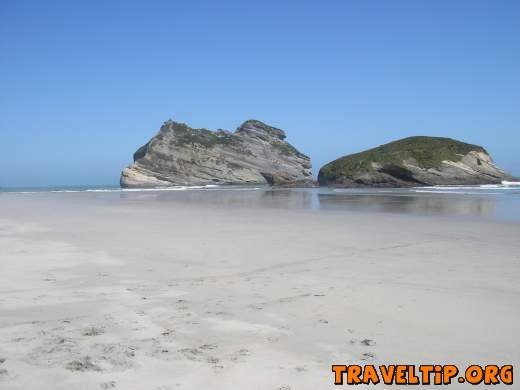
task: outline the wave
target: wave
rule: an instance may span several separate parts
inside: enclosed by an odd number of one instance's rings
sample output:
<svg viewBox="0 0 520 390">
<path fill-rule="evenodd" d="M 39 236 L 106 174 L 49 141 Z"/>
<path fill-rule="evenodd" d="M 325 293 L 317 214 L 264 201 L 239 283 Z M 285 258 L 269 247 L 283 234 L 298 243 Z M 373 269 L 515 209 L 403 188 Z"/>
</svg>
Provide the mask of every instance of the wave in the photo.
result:
<svg viewBox="0 0 520 390">
<path fill-rule="evenodd" d="M 502 193 L 498 192 L 481 192 L 477 191 L 473 192 L 467 191 L 451 191 L 433 190 L 429 190 L 413 189 L 412 192 L 417 193 L 425 193 L 440 194 L 444 194 L 465 195 L 502 195 Z"/>
<path fill-rule="evenodd" d="M 215 188 L 219 186 L 213 185 L 208 185 L 206 186 L 179 186 L 167 187 L 145 188 L 131 188 L 109 189 L 90 189 L 75 191 L 50 191 L 53 192 L 146 192 L 169 191 L 180 191 L 194 189 L 198 189 Z"/>
<path fill-rule="evenodd" d="M 231 190 L 235 191 L 246 190 L 259 190 L 263 187 L 238 187 L 209 184 L 210 185 L 188 186 L 155 187 L 153 188 L 79 188 L 57 189 L 41 189 L 35 190 L 5 191 L 6 192 L 21 194 L 54 193 L 114 193 L 145 192 L 181 191 L 194 190 Z"/>
<path fill-rule="evenodd" d="M 450 190 L 454 191 L 461 190 L 476 190 L 474 191 L 494 189 L 499 190 L 517 190 L 520 184 L 498 184 L 476 185 L 473 186 L 469 185 L 449 185 L 429 186 L 413 187 L 413 189 L 422 189 L 443 190 Z M 515 183 L 514 181 L 510 183 Z"/>
</svg>

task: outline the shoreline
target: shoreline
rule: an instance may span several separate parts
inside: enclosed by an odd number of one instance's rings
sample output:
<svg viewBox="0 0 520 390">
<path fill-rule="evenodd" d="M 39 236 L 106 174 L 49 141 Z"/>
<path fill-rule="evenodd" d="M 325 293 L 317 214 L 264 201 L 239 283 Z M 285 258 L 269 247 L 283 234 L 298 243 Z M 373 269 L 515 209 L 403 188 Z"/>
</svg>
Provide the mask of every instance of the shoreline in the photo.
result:
<svg viewBox="0 0 520 390">
<path fill-rule="evenodd" d="M 520 186 L 450 186 L 391 189 L 375 189 L 291 188 L 250 187 L 212 187 L 206 188 L 193 188 L 135 189 L 129 190 L 85 187 L 56 190 L 15 192 L 0 192 L 0 199 L 32 197 L 54 198 L 69 195 L 78 199 L 89 198 L 101 200 L 106 199 L 125 201 L 134 201 L 167 202 L 198 205 L 207 204 L 230 208 L 265 208 L 330 211 L 339 213 L 352 212 L 371 212 L 397 215 L 401 214 L 461 218 L 482 218 L 490 220 L 520 221 Z"/>
</svg>

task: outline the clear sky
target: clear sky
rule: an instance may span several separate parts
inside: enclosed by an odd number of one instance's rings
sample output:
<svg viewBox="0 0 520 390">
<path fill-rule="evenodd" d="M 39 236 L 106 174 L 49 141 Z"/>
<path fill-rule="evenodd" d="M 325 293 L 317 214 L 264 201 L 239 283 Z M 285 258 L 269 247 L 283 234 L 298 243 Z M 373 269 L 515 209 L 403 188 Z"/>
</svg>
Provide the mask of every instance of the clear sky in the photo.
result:
<svg viewBox="0 0 520 390">
<path fill-rule="evenodd" d="M 287 131 L 289 141 L 313 159 L 314 171 L 335 158 L 410 135 L 446 136 L 485 146 L 500 165 L 520 176 L 520 0 L 453 0 L 223 1 L 112 1 L 41 1 L 1 0 L 0 11 L 0 186 L 118 184 L 120 170 L 131 162 L 133 152 L 157 132 L 162 122 L 169 118 L 197 127 L 234 129 L 247 119 L 255 118 Z"/>
</svg>

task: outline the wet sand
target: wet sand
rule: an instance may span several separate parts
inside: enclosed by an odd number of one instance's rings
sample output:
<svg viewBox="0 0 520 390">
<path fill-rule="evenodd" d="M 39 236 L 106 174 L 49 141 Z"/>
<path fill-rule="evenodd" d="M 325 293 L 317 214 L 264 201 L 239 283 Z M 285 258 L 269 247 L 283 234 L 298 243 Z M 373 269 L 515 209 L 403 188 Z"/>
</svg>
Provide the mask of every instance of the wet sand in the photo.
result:
<svg viewBox="0 0 520 390">
<path fill-rule="evenodd" d="M 329 210 L 297 205 L 310 200 L 299 195 L 273 199 L 268 195 L 236 199 L 193 194 L 164 196 L 155 193 L 115 194 L 0 194 L 0 388 L 5 389 L 251 389 L 283 390 L 335 388 L 330 364 L 448 363 L 463 366 L 470 363 L 520 364 L 520 222 L 391 213 Z M 470 385 L 450 387 L 478 388 Z"/>
</svg>

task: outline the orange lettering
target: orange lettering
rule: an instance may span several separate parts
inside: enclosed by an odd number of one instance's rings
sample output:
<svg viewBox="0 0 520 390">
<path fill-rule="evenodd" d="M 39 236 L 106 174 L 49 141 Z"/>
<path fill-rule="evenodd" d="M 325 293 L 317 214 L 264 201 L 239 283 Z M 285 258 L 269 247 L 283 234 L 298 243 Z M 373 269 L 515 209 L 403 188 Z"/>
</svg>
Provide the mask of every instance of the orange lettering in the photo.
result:
<svg viewBox="0 0 520 390">
<path fill-rule="evenodd" d="M 397 365 L 396 370 L 395 382 L 397 385 L 406 384 L 407 384 L 406 374 L 407 372 L 407 366 L 405 365 Z"/>
<path fill-rule="evenodd" d="M 409 366 L 408 367 L 408 384 L 415 385 L 415 384 L 419 384 L 419 378 L 416 376 L 415 371 L 415 366 L 411 365 Z"/>
<path fill-rule="evenodd" d="M 383 378 L 383 383 L 387 385 L 392 385 L 394 377 L 395 367 L 394 365 L 386 366 L 382 365 L 379 367 L 381 374 Z"/>
<path fill-rule="evenodd" d="M 451 380 L 458 375 L 459 370 L 458 369 L 455 365 L 445 365 L 443 370 L 444 374 L 443 376 L 444 378 L 443 384 L 451 384 Z"/>
<path fill-rule="evenodd" d="M 425 385 L 430 385 L 430 375 L 434 370 L 434 366 L 432 365 L 421 365 L 419 368 L 422 374 L 422 384 Z"/>
<path fill-rule="evenodd" d="M 344 365 L 333 365 L 332 368 L 333 373 L 334 371 L 335 377 L 334 384 L 337 385 L 343 385 L 343 373 L 347 371 L 347 367 Z"/>
<path fill-rule="evenodd" d="M 354 384 L 358 384 L 362 383 L 362 379 L 360 377 L 363 371 L 361 366 L 357 365 L 349 365 L 347 369 L 347 382 L 349 385 Z"/>
<path fill-rule="evenodd" d="M 505 365 L 501 367 L 500 372 L 500 377 L 503 383 L 507 385 L 509 385 L 513 384 L 513 366 L 511 365 Z"/>
<path fill-rule="evenodd" d="M 482 382 L 484 376 L 484 372 L 483 368 L 478 365 L 472 365 L 467 368 L 465 373 L 466 381 L 469 383 L 474 385 L 479 384 Z"/>
<path fill-rule="evenodd" d="M 485 367 L 484 380 L 485 385 L 490 384 L 497 384 L 501 382 L 498 378 L 499 371 L 499 367 L 496 365 L 489 365 Z"/>
<path fill-rule="evenodd" d="M 373 365 L 368 365 L 364 367 L 363 378 L 363 382 L 364 384 L 368 384 L 372 383 L 377 385 L 380 381 L 379 377 L 375 368 Z"/>
</svg>

